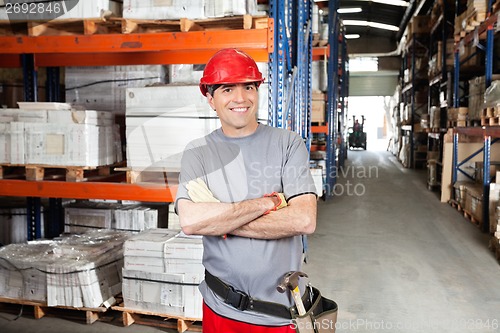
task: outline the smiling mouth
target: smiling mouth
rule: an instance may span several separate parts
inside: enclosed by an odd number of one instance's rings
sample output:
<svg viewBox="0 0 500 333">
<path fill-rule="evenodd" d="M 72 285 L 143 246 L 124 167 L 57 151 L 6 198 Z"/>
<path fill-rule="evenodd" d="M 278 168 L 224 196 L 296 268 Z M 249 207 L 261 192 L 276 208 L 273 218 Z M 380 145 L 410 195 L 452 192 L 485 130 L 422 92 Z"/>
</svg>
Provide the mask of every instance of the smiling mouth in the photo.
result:
<svg viewBox="0 0 500 333">
<path fill-rule="evenodd" d="M 230 109 L 234 112 L 237 112 L 242 113 L 247 111 L 249 109 L 246 107 L 237 107 L 239 108 L 234 108 Z"/>
</svg>

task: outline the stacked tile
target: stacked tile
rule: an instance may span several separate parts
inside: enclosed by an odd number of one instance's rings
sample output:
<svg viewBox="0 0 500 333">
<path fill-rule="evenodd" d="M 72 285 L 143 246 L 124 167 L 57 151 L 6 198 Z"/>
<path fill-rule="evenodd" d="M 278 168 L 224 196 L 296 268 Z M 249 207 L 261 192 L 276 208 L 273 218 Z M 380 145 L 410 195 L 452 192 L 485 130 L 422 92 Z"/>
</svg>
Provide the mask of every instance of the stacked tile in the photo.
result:
<svg viewBox="0 0 500 333">
<path fill-rule="evenodd" d="M 150 19 L 152 20 L 165 19 L 175 20 L 184 18 L 189 19 L 201 19 L 250 14 L 252 15 L 257 14 L 257 0 L 247 0 L 245 1 L 233 0 L 174 0 L 161 2 L 154 0 L 125 0 L 123 3 L 123 17 L 130 19 Z"/>
<path fill-rule="evenodd" d="M 7 163 L 20 165 L 29 164 L 57 166 L 83 166 L 93 167 L 108 165 L 121 161 L 121 145 L 119 131 L 114 123 L 112 114 L 108 112 L 88 110 L 75 110 L 67 103 L 37 103 L 19 102 L 20 109 L 0 109 L 0 147 L 5 147 L 4 154 L 0 153 L 0 163 Z"/>
<path fill-rule="evenodd" d="M 166 227 L 168 223 L 168 209 L 167 205 L 155 205 L 147 206 L 143 204 L 124 204 L 85 201 L 68 204 L 65 208 L 65 232 L 70 233 L 81 233 L 95 229 L 107 229 L 127 231 L 135 233 L 152 228 L 159 228 Z"/>
<path fill-rule="evenodd" d="M 99 230 L 49 241 L 36 241 L 25 244 L 13 244 L 0 248 L 0 296 L 15 299 L 37 301 L 52 306 L 82 307 L 95 308 L 102 306 L 108 306 L 114 303 L 114 297 L 121 292 L 121 271 L 123 267 L 123 244 L 130 235 L 125 232 Z"/>
<path fill-rule="evenodd" d="M 87 109 L 96 110 L 111 111 L 116 115 L 125 115 L 126 88 L 142 87 L 154 84 L 163 83 L 166 81 L 166 67 L 161 65 L 131 65 L 129 66 L 110 66 L 88 67 L 66 67 L 65 72 L 65 97 L 67 102 L 76 105 L 80 105 Z"/>
<path fill-rule="evenodd" d="M 202 298 L 198 288 L 199 283 L 204 279 L 204 268 L 201 262 L 203 254 L 203 249 L 201 237 L 189 237 L 178 231 L 163 229 L 150 229 L 133 236 L 124 244 L 124 256 L 123 283 L 122 293 L 125 308 L 165 314 L 187 318 L 198 319 L 202 318 Z"/>
</svg>

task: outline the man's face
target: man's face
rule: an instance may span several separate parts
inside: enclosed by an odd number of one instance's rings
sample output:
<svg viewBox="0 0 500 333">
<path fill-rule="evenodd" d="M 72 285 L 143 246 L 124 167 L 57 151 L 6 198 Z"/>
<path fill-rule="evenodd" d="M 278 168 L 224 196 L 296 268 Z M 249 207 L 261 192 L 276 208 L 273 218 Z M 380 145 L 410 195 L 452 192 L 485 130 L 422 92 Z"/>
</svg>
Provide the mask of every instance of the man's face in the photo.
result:
<svg viewBox="0 0 500 333">
<path fill-rule="evenodd" d="M 252 134 L 256 129 L 258 125 L 257 121 L 258 103 L 258 91 L 255 83 L 245 83 L 241 84 L 229 84 L 223 85 L 214 91 L 213 96 L 207 94 L 208 101 L 210 105 L 217 113 L 220 119 L 222 125 L 222 129 L 225 135 L 231 137 L 242 137 Z"/>
</svg>

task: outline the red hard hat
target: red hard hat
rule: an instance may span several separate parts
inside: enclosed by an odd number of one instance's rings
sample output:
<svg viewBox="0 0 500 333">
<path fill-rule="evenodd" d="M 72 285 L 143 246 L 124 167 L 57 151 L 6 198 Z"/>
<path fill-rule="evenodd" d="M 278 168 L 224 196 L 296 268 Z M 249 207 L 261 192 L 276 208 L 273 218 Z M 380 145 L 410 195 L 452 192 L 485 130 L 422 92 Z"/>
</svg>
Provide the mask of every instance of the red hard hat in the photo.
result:
<svg viewBox="0 0 500 333">
<path fill-rule="evenodd" d="M 200 80 L 200 89 L 203 95 L 206 96 L 208 86 L 216 84 L 227 84 L 253 82 L 257 82 L 258 85 L 264 81 L 264 79 L 255 62 L 250 56 L 239 50 L 230 48 L 220 50 L 209 60 L 204 69 L 203 76 Z"/>
</svg>

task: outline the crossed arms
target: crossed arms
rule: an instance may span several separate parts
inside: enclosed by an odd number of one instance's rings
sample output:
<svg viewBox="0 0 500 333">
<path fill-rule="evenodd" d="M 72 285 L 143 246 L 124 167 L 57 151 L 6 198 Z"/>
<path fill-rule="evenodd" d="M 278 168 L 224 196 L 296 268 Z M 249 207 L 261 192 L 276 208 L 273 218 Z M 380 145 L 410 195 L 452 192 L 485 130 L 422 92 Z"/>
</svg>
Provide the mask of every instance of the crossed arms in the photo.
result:
<svg viewBox="0 0 500 333">
<path fill-rule="evenodd" d="M 186 199 L 179 199 L 177 206 L 181 227 L 185 234 L 220 236 L 228 234 L 243 237 L 262 239 L 276 239 L 293 236 L 313 233 L 316 227 L 316 210 L 317 206 L 316 195 L 308 193 L 294 197 L 289 201 L 287 206 L 278 210 L 264 214 L 274 208 L 279 200 L 275 197 L 267 197 L 252 199 L 234 203 L 206 202 L 196 202 Z"/>
</svg>

